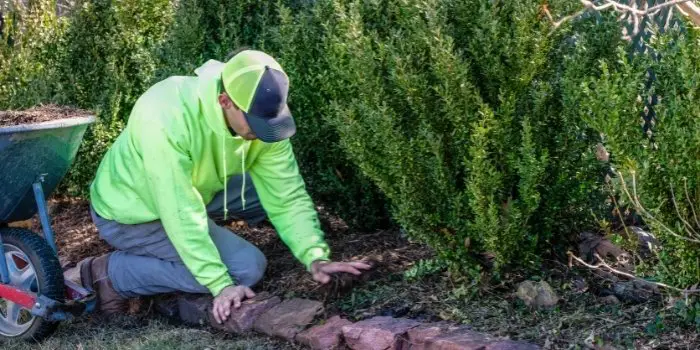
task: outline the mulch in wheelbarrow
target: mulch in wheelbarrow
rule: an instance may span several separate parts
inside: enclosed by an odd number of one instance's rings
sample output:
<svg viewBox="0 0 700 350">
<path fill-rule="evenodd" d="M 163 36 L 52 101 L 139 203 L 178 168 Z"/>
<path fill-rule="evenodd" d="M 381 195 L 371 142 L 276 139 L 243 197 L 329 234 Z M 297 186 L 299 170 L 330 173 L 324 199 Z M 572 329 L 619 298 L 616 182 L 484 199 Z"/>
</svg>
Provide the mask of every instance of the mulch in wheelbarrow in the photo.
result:
<svg viewBox="0 0 700 350">
<path fill-rule="evenodd" d="M 44 105 L 25 110 L 16 110 L 0 111 L 0 127 L 5 127 L 26 124 L 32 124 L 67 118 L 87 117 L 92 114 L 88 111 L 82 110 L 74 108 L 54 105 Z"/>
</svg>

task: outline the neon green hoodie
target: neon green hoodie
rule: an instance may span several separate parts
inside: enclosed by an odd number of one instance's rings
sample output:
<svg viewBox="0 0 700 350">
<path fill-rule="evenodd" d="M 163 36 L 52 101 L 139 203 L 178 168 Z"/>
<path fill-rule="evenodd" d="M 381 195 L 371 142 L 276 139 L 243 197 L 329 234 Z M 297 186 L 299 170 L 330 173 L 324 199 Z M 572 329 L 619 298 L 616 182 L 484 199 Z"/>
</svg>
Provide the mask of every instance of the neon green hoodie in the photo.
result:
<svg viewBox="0 0 700 350">
<path fill-rule="evenodd" d="M 306 190 L 289 140 L 268 144 L 258 140 L 247 141 L 230 133 L 218 100 L 221 64 L 212 64 L 198 77 L 171 77 L 154 85 L 139 98 L 132 111 L 127 125 L 103 158 L 91 187 L 91 205 L 101 217 L 124 224 L 136 224 L 160 220 L 183 262 L 199 283 L 207 287 L 214 296 L 233 282 L 208 232 L 208 217 L 205 207 L 219 191 L 224 190 L 229 177 L 246 171 L 250 173 L 262 205 L 281 238 L 296 258 L 308 268 L 314 260 L 328 260 L 329 248 L 325 242 L 314 206 Z"/>
</svg>

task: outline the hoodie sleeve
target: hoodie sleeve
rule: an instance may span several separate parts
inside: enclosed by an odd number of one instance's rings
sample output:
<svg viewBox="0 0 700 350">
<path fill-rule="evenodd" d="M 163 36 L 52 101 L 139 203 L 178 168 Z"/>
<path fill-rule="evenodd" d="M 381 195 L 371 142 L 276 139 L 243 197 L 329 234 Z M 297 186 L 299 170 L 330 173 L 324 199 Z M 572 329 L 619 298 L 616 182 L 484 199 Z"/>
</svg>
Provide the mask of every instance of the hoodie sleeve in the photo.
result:
<svg viewBox="0 0 700 350">
<path fill-rule="evenodd" d="M 187 147 L 183 147 L 186 138 L 170 134 L 178 130 L 155 118 L 147 118 L 139 127 L 135 128 L 136 142 L 140 143 L 146 181 L 150 189 L 150 201 L 159 217 L 168 236 L 185 265 L 199 283 L 208 288 L 215 297 L 223 288 L 234 284 L 209 233 L 207 212 L 199 192 L 194 188 L 191 178 L 193 163 L 187 151 Z"/>
<path fill-rule="evenodd" d="M 288 246 L 294 256 L 309 269 L 311 264 L 317 260 L 329 260 L 330 248 L 325 241 L 316 210 L 312 201 L 307 192 L 289 141 L 285 140 L 273 144 L 260 155 L 249 170 L 262 205 L 284 243 Z"/>
</svg>

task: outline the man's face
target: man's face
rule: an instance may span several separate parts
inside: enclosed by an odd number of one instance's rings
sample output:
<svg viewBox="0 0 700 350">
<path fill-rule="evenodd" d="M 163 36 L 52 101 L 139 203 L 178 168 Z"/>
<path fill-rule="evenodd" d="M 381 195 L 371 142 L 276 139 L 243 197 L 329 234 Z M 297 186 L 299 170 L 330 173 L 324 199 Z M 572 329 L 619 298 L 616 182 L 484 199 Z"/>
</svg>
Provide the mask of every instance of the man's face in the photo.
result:
<svg viewBox="0 0 700 350">
<path fill-rule="evenodd" d="M 226 93 L 221 93 L 218 98 L 219 103 L 223 110 L 227 123 L 238 135 L 247 140 L 255 140 L 257 137 L 251 129 L 242 112 L 235 104 Z"/>
</svg>

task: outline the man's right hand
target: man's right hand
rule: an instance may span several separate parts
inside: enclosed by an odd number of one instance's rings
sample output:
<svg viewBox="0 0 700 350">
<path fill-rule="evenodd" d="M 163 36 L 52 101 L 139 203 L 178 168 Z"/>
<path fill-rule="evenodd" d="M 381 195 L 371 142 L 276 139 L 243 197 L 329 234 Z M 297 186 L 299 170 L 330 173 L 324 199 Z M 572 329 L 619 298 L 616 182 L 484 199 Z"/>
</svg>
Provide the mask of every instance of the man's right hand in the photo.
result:
<svg viewBox="0 0 700 350">
<path fill-rule="evenodd" d="M 234 308 L 240 308 L 241 302 L 247 298 L 252 298 L 256 295 L 251 289 L 245 286 L 234 286 L 232 285 L 225 288 L 214 298 L 212 312 L 217 323 L 221 324 L 227 320 L 231 313 L 231 309 L 232 303 Z"/>
</svg>

